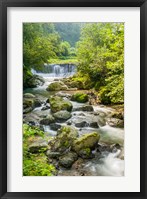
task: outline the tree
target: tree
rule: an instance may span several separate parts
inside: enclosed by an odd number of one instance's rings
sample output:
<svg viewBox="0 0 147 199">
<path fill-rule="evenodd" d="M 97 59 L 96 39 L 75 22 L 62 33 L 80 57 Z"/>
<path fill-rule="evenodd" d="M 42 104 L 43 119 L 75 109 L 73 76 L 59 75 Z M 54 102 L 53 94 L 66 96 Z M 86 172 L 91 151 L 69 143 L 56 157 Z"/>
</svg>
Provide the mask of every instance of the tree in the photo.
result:
<svg viewBox="0 0 147 199">
<path fill-rule="evenodd" d="M 80 40 L 77 45 L 78 50 L 79 70 L 80 72 L 89 76 L 91 81 L 95 82 L 95 88 L 100 91 L 100 98 L 103 103 L 123 103 L 124 88 L 123 84 L 124 74 L 124 27 L 123 23 L 88 23 L 83 27 Z"/>
<path fill-rule="evenodd" d="M 33 68 L 38 69 L 44 65 L 44 63 L 46 63 L 50 57 L 54 57 L 53 58 L 57 57 L 59 44 L 60 44 L 60 39 L 59 35 L 55 32 L 54 34 L 53 31 L 53 26 L 45 26 L 45 24 L 39 23 L 25 23 L 23 26 L 23 63 L 25 67 L 29 68 Z M 50 32 L 49 29 L 49 28 L 51 28 Z M 47 33 L 46 31 L 48 31 L 48 35 Z"/>
<path fill-rule="evenodd" d="M 68 56 L 70 51 L 70 44 L 66 41 L 62 41 L 64 42 L 61 42 L 60 46 L 60 50 L 61 56 Z"/>
</svg>

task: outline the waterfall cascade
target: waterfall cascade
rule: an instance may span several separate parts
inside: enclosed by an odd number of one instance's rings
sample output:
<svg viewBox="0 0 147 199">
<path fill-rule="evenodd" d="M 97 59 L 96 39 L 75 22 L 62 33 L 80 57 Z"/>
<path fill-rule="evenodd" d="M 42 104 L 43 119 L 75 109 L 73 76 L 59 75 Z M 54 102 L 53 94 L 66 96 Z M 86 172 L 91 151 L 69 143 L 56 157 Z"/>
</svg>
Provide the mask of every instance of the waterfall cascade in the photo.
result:
<svg viewBox="0 0 147 199">
<path fill-rule="evenodd" d="M 41 76 L 56 77 L 68 77 L 76 73 L 77 67 L 73 64 L 44 64 L 44 68 L 40 71 L 35 71 L 33 68 L 31 72 L 34 74 L 37 74 Z"/>
</svg>

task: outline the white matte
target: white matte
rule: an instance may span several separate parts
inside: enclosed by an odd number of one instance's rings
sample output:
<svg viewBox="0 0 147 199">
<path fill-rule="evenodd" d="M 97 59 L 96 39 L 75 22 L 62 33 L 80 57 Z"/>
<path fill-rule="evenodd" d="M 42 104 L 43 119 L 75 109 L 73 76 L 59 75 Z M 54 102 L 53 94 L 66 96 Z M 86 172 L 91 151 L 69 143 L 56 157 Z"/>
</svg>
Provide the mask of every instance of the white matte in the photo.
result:
<svg viewBox="0 0 147 199">
<path fill-rule="evenodd" d="M 140 190 L 140 8 L 76 8 L 48 8 L 50 7 L 42 8 L 12 8 L 8 8 L 8 78 L 8 146 L 8 192 L 139 192 Z M 22 91 L 22 66 L 23 68 L 22 59 L 22 22 L 125 22 L 125 176 L 123 177 L 64 177 L 23 177 L 22 174 Z"/>
</svg>

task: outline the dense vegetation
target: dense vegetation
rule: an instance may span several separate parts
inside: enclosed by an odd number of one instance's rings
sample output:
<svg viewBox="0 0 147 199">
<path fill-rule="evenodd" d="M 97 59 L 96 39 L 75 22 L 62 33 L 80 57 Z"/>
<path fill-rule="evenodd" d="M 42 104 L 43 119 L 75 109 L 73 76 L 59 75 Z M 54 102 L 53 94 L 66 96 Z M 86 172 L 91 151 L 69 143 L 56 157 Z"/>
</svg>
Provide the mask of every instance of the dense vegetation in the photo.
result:
<svg viewBox="0 0 147 199">
<path fill-rule="evenodd" d="M 30 68 L 41 69 L 45 63 L 62 63 L 62 59 L 66 61 L 65 63 L 72 62 L 71 59 L 76 60 L 75 63 L 78 63 L 78 72 L 74 79 L 75 80 L 85 82 L 86 86 L 86 89 L 90 89 L 94 88 L 98 93 L 100 99 L 102 103 L 107 104 L 118 104 L 123 103 L 124 99 L 124 27 L 123 23 L 53 23 L 25 23 L 23 28 L 24 42 L 23 56 L 24 72 L 24 85 L 28 80 L 31 75 Z"/>
<path fill-rule="evenodd" d="M 82 29 L 80 41 L 78 43 L 77 47 L 79 66 L 80 75 L 83 76 L 87 75 L 90 79 L 94 86 L 96 90 L 100 91 L 99 93 L 102 103 L 123 103 L 124 90 L 123 86 L 124 72 L 124 25 L 121 23 L 94 23 L 92 24 L 88 24 Z"/>
<path fill-rule="evenodd" d="M 38 154 L 32 153 L 29 151 L 28 144 L 30 142 L 33 140 L 34 141 L 37 137 L 38 136 L 44 138 L 44 133 L 39 129 L 34 127 L 34 128 L 29 126 L 25 124 L 23 126 L 23 163 L 23 175 L 26 176 L 50 176 L 54 174 L 55 174 L 55 167 L 47 162 L 47 158 L 45 155 L 45 150 L 43 149 L 42 148 L 39 152 L 39 157 Z"/>
</svg>

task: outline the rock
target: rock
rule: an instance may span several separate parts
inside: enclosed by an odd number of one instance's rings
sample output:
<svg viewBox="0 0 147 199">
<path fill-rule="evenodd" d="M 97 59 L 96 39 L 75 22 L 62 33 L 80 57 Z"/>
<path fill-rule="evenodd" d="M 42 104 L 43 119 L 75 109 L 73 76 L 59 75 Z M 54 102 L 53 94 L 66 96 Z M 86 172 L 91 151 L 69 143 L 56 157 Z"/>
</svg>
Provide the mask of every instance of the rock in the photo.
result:
<svg viewBox="0 0 147 199">
<path fill-rule="evenodd" d="M 35 98 L 35 95 L 34 95 L 30 93 L 26 93 L 22 96 L 25 98 Z"/>
<path fill-rule="evenodd" d="M 62 126 L 61 129 L 60 128 L 57 132 L 57 135 L 49 144 L 51 148 L 51 151 L 54 152 L 59 152 L 63 153 L 64 152 L 70 148 L 73 142 L 78 136 L 78 132 L 74 127 L 70 126 Z"/>
<path fill-rule="evenodd" d="M 45 82 L 43 78 L 37 75 L 34 75 L 28 79 L 27 82 L 27 87 L 30 88 L 34 88 L 38 86 L 42 86 Z"/>
<path fill-rule="evenodd" d="M 88 126 L 89 124 L 85 121 L 81 121 L 83 122 L 75 123 L 75 126 L 79 128 Z"/>
<path fill-rule="evenodd" d="M 77 140 L 74 140 L 72 147 L 73 150 L 78 153 L 81 149 L 90 148 L 95 148 L 95 147 L 97 144 L 100 138 L 100 136 L 97 132 L 93 132 L 93 133 L 86 134 L 82 136 L 81 137 L 76 139 Z"/>
<path fill-rule="evenodd" d="M 90 112 L 94 111 L 93 106 L 89 105 L 85 105 L 81 107 L 74 108 L 73 111 L 85 111 Z"/>
<path fill-rule="evenodd" d="M 121 149 L 121 148 L 120 144 L 116 143 L 117 144 L 112 144 L 110 147 L 111 151 L 114 152 L 115 152 L 119 149 Z"/>
<path fill-rule="evenodd" d="M 23 100 L 23 108 L 25 109 L 27 110 L 24 110 L 25 113 L 28 112 L 32 111 L 35 107 L 40 107 L 41 105 L 41 101 L 39 99 L 25 98 Z M 25 108 L 30 108 L 28 109 Z"/>
<path fill-rule="evenodd" d="M 93 158 L 93 156 L 90 148 L 83 148 L 85 149 L 81 149 L 78 153 L 78 154 L 81 158 L 86 159 Z"/>
<path fill-rule="evenodd" d="M 34 107 L 40 107 L 42 103 L 41 100 L 37 99 L 35 99 L 34 102 Z"/>
<path fill-rule="evenodd" d="M 48 85 L 47 89 L 45 90 L 50 91 L 54 91 L 67 90 L 68 88 L 63 82 L 59 81 L 58 82 L 54 82 Z"/>
<path fill-rule="evenodd" d="M 69 98 L 70 99 L 72 95 L 67 93 L 61 92 L 59 92 L 55 94 L 56 96 Z"/>
<path fill-rule="evenodd" d="M 56 131 L 61 128 L 61 125 L 60 124 L 52 123 L 50 125 L 50 129 Z"/>
<path fill-rule="evenodd" d="M 29 108 L 25 108 L 23 111 L 23 114 L 25 114 L 30 112 L 34 109 L 31 107 L 27 107 Z"/>
<path fill-rule="evenodd" d="M 80 103 L 84 103 L 88 101 L 88 95 L 84 93 L 78 92 L 74 94 L 73 94 L 71 98 L 72 101 L 76 101 Z"/>
<path fill-rule="evenodd" d="M 123 128 L 124 126 L 124 121 L 116 118 L 107 118 L 106 121 L 110 126 L 114 127 Z"/>
<path fill-rule="evenodd" d="M 57 131 L 57 135 L 62 135 L 64 132 L 67 136 L 67 137 L 71 138 L 75 139 L 74 138 L 78 137 L 78 133 L 77 129 L 76 129 L 72 126 L 65 125 L 67 126 L 63 126 Z"/>
<path fill-rule="evenodd" d="M 89 127 L 94 128 L 99 128 L 98 124 L 96 123 L 98 122 L 93 122 L 89 124 Z"/>
<path fill-rule="evenodd" d="M 46 99 L 46 103 L 49 103 L 49 99 L 50 98 Z"/>
<path fill-rule="evenodd" d="M 72 115 L 71 114 L 71 113 L 65 110 L 61 110 L 63 111 L 59 111 L 53 114 L 53 115 L 57 122 L 63 122 L 69 119 L 69 117 L 70 119 Z"/>
<path fill-rule="evenodd" d="M 51 115 L 48 115 L 47 117 L 41 120 L 40 119 L 40 124 L 44 125 L 48 125 L 55 122 L 55 118 Z"/>
<path fill-rule="evenodd" d="M 104 118 L 99 117 L 98 120 L 99 127 L 100 125 L 101 127 L 106 125 L 106 119 Z"/>
<path fill-rule="evenodd" d="M 73 81 L 70 77 L 68 78 L 63 79 L 64 83 L 70 88 L 68 89 L 73 88 L 84 89 L 83 82 L 78 80 L 74 81 L 74 79 Z"/>
<path fill-rule="evenodd" d="M 124 115 L 123 112 L 113 112 L 111 116 L 112 118 L 116 118 L 122 120 L 124 119 Z"/>
<path fill-rule="evenodd" d="M 46 105 L 47 106 L 42 107 L 41 111 L 42 109 L 42 111 L 50 109 L 50 106 Z"/>
<path fill-rule="evenodd" d="M 50 158 L 57 158 L 62 154 L 59 152 L 52 152 L 51 150 L 47 150 L 46 155 Z"/>
<path fill-rule="evenodd" d="M 34 106 L 34 100 L 32 99 L 28 99 L 24 98 L 23 101 L 23 106 L 24 108 L 31 107 L 33 108 Z"/>
<path fill-rule="evenodd" d="M 66 100 L 63 99 L 63 98 L 56 96 L 52 97 L 49 98 L 49 99 L 51 110 L 54 114 L 55 113 L 59 111 L 64 110 L 71 111 L 73 106 L 72 107 L 72 103 L 70 101 Z"/>
<path fill-rule="evenodd" d="M 59 164 L 64 167 L 69 168 L 72 166 L 72 165 L 78 158 L 77 154 L 73 152 L 68 152 L 68 153 L 64 155 L 59 158 Z"/>
<path fill-rule="evenodd" d="M 29 147 L 28 146 L 30 152 L 33 153 L 45 152 L 47 150 L 48 146 L 48 145 L 47 141 L 42 139 L 41 137 L 40 139 L 30 144 Z"/>
<path fill-rule="evenodd" d="M 97 148 L 97 152 L 106 152 L 106 151 L 110 153 L 111 151 L 112 153 L 112 150 L 110 146 L 111 145 L 101 144 L 99 143 Z"/>
<path fill-rule="evenodd" d="M 28 125 L 32 126 L 36 126 L 36 122 L 32 121 L 30 121 L 29 120 Z"/>
</svg>

